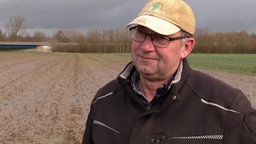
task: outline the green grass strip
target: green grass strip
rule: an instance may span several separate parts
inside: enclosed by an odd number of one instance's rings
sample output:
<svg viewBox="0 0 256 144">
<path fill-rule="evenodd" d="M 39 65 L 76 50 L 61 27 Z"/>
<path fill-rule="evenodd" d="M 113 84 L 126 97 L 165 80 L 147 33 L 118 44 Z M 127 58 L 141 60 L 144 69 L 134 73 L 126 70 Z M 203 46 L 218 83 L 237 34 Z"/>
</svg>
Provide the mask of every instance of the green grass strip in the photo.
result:
<svg viewBox="0 0 256 144">
<path fill-rule="evenodd" d="M 204 69 L 221 71 L 225 71 L 229 72 L 236 73 L 251 75 L 256 75 L 256 54 L 191 54 L 188 58 L 189 62 L 192 67 Z"/>
</svg>

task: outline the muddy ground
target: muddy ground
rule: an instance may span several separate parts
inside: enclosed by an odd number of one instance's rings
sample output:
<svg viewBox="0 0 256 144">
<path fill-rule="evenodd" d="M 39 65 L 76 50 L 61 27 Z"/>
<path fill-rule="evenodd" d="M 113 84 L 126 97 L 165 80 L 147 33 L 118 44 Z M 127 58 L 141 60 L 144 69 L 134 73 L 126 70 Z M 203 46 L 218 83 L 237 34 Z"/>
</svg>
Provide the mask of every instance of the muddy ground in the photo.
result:
<svg viewBox="0 0 256 144">
<path fill-rule="evenodd" d="M 102 86 L 112 79 L 116 77 L 129 60 L 128 58 L 123 58 L 119 55 L 82 54 L 52 53 L 0 53 L 0 140 L 0 144 L 80 144 L 85 126 L 86 117 L 88 113 L 90 103 L 98 88 Z M 236 87 L 241 88 L 255 106 L 256 106 L 256 77 L 228 73 L 222 72 L 208 71 L 202 70 Z"/>
</svg>

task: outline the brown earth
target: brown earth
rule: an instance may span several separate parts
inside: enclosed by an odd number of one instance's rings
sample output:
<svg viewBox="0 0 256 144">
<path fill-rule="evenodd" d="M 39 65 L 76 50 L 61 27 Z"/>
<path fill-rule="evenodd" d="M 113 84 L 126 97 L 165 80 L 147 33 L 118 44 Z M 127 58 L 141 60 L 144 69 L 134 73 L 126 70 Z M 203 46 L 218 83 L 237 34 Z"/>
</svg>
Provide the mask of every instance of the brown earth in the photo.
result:
<svg viewBox="0 0 256 144">
<path fill-rule="evenodd" d="M 13 53 L 0 52 L 0 142 L 2 144 L 64 144 L 79 144 L 81 143 L 87 115 L 92 98 L 98 89 L 109 81 L 117 76 L 129 60 L 129 56 L 124 58 L 120 55 L 88 54 L 51 53 L 22 53 L 17 52 Z M 256 106 L 256 77 L 221 72 L 209 71 L 204 71 L 236 87 L 241 88 L 255 106 Z"/>
</svg>

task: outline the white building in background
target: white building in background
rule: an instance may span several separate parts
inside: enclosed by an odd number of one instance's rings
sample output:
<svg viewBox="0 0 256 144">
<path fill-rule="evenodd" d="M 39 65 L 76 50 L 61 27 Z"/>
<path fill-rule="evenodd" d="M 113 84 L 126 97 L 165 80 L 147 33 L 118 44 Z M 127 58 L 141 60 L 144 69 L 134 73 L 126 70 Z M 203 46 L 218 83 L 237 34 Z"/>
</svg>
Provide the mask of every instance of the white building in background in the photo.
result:
<svg viewBox="0 0 256 144">
<path fill-rule="evenodd" d="M 37 48 L 33 50 L 35 51 L 42 52 L 52 52 L 52 48 L 51 50 L 52 47 L 48 45 L 41 45 L 37 46 Z"/>
</svg>

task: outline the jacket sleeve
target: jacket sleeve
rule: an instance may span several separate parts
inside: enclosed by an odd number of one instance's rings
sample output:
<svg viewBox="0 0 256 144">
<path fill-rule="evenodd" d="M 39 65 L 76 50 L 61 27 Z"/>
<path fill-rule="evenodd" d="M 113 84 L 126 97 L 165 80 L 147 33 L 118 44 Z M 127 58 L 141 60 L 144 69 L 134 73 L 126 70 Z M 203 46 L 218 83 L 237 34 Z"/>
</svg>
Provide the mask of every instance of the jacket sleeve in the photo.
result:
<svg viewBox="0 0 256 144">
<path fill-rule="evenodd" d="M 93 118 L 92 113 L 92 105 L 91 108 L 87 118 L 86 126 L 83 137 L 82 144 L 93 144 L 92 135 Z"/>
<path fill-rule="evenodd" d="M 232 102 L 231 109 L 233 109 L 238 112 L 236 113 L 229 113 L 228 119 L 227 121 L 227 125 L 224 136 L 225 144 L 256 144 L 256 112 L 255 108 L 253 108 L 251 104 L 247 98 L 243 93 L 239 93 Z"/>
</svg>

